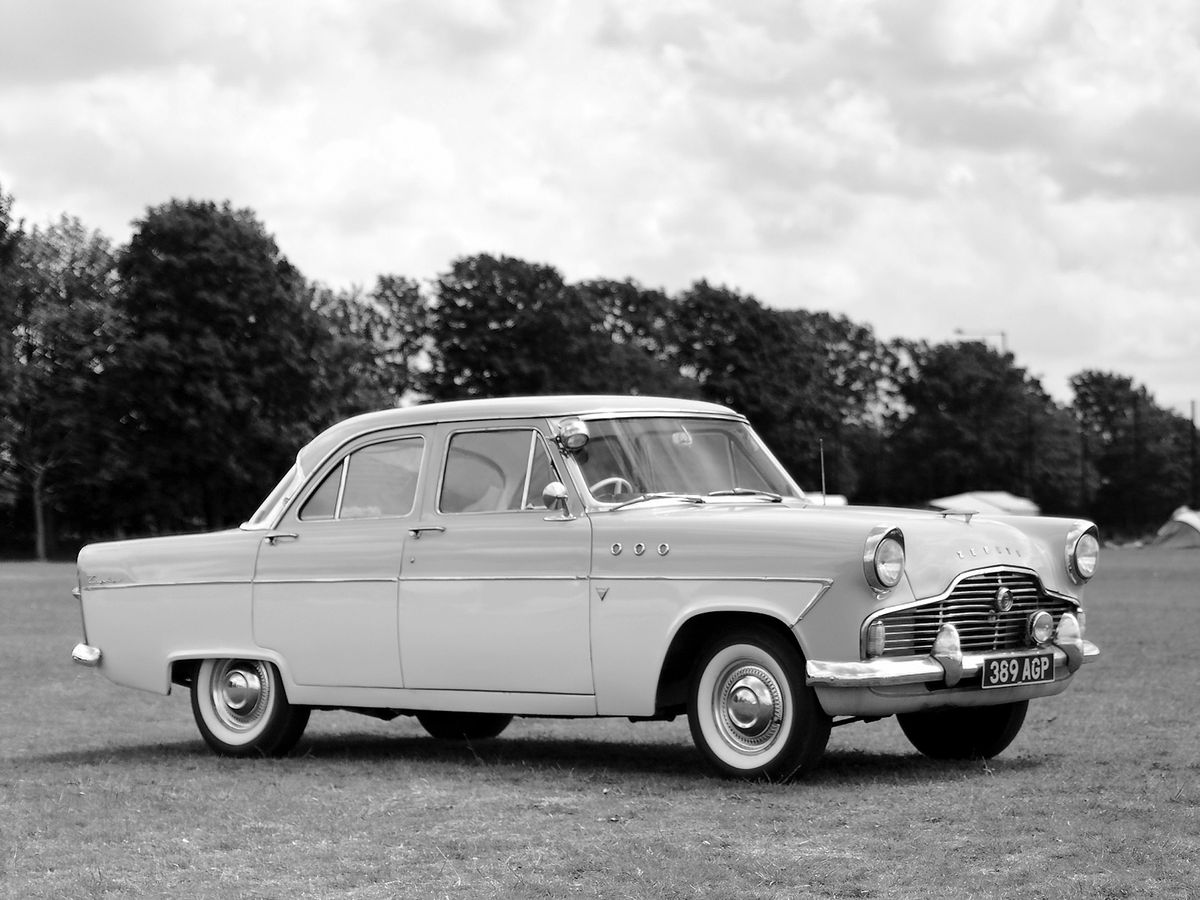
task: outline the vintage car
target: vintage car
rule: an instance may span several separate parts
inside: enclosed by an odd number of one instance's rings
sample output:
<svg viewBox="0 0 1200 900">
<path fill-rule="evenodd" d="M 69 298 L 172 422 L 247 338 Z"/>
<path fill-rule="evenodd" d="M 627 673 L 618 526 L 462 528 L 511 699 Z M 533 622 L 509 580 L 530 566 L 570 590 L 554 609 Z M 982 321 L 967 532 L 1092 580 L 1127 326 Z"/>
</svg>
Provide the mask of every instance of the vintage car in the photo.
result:
<svg viewBox="0 0 1200 900">
<path fill-rule="evenodd" d="M 1030 699 L 1058 694 L 1099 650 L 1084 638 L 1083 587 L 1097 569 L 1098 541 L 1095 525 L 1074 519 L 985 517 L 971 513 L 826 506 L 805 496 L 740 415 L 718 404 L 653 398 L 582 396 L 465 401 L 387 410 L 351 418 L 316 436 L 253 516 L 236 531 L 91 544 L 78 555 L 78 584 L 84 637 L 72 657 L 119 684 L 161 693 L 187 686 L 198 731 L 215 752 L 234 756 L 286 754 L 299 740 L 313 709 L 346 709 L 386 718 L 411 714 L 436 738 L 482 739 L 497 736 L 514 716 L 670 718 L 686 713 L 697 749 L 718 771 L 741 778 L 785 779 L 812 767 L 824 751 L 832 725 L 895 715 L 913 746 L 934 758 L 992 757 L 1018 734 Z"/>
</svg>

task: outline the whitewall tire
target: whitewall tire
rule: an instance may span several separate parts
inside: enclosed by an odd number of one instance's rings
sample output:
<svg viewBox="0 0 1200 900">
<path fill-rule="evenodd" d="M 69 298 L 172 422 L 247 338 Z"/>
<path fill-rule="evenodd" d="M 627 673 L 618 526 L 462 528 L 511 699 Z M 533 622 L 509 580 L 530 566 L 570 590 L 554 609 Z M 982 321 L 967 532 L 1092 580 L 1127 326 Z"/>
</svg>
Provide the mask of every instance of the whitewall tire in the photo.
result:
<svg viewBox="0 0 1200 900">
<path fill-rule="evenodd" d="M 824 752 L 830 732 L 830 720 L 821 709 L 812 689 L 805 682 L 803 657 L 793 641 L 767 628 L 750 628 L 725 635 L 709 644 L 694 666 L 689 696 L 689 722 L 694 742 L 709 763 L 724 775 L 747 779 L 786 780 L 812 767 Z"/>
<path fill-rule="evenodd" d="M 194 718 L 204 741 L 218 754 L 230 756 L 283 756 L 294 747 L 306 727 L 310 710 L 306 707 L 294 706 L 288 702 L 276 667 L 269 662 L 251 659 L 207 659 L 200 664 L 191 685 L 191 699 Z"/>
</svg>

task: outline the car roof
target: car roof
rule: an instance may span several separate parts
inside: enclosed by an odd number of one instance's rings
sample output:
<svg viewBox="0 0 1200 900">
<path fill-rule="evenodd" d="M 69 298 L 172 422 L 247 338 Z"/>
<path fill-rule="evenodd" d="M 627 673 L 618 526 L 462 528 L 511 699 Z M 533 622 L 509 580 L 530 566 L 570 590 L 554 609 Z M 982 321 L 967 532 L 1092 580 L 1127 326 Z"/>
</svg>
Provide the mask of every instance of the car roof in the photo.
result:
<svg viewBox="0 0 1200 900">
<path fill-rule="evenodd" d="M 322 432 L 301 450 L 298 458 L 302 471 L 311 472 L 326 456 L 357 435 L 391 428 L 461 421 L 546 418 L 601 415 L 646 414 L 700 415 L 743 418 L 727 407 L 709 402 L 671 398 L 622 395 L 557 395 L 550 396 L 479 399 L 429 403 L 370 412 L 341 421 Z"/>
</svg>

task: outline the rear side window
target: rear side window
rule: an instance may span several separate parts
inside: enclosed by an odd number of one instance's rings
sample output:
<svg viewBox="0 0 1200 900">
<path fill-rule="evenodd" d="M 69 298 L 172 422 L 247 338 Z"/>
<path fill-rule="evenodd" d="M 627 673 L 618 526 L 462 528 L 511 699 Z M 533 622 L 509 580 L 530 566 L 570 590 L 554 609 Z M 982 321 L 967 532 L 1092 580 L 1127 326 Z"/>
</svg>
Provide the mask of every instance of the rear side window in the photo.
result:
<svg viewBox="0 0 1200 900">
<path fill-rule="evenodd" d="M 556 478 L 547 448 L 539 433 L 530 429 L 461 433 L 453 436 L 449 446 L 438 509 L 445 513 L 490 512 L 542 508 L 541 492 L 545 485 Z"/>
<path fill-rule="evenodd" d="M 423 438 L 414 437 L 381 442 L 356 450 L 331 471 L 305 503 L 300 515 L 303 520 L 374 518 L 404 516 L 412 512 L 424 445 Z"/>
</svg>

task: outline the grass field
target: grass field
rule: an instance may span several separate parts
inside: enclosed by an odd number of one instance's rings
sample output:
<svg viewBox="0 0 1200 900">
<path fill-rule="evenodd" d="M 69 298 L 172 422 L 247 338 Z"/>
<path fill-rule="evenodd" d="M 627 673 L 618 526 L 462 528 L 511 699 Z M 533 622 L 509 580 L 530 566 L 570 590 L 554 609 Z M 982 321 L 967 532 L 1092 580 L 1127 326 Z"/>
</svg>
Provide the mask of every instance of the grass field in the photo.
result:
<svg viewBox="0 0 1200 900">
<path fill-rule="evenodd" d="M 186 693 L 162 697 L 119 688 L 68 660 L 80 632 L 70 566 L 0 563 L 0 890 L 3 897 L 347 897 L 862 898 L 1200 898 L 1200 552 L 1108 551 L 1089 597 L 1089 635 L 1105 653 L 1064 695 L 1034 703 L 1016 744 L 991 763 L 938 764 L 914 755 L 893 720 L 836 729 L 821 769 L 792 785 L 744 785 L 709 777 L 692 747 L 685 724 L 519 720 L 498 740 L 460 748 L 428 740 L 410 718 L 386 723 L 342 713 L 315 713 L 297 756 L 282 760 L 228 761 L 211 756 L 195 732 Z"/>
</svg>

